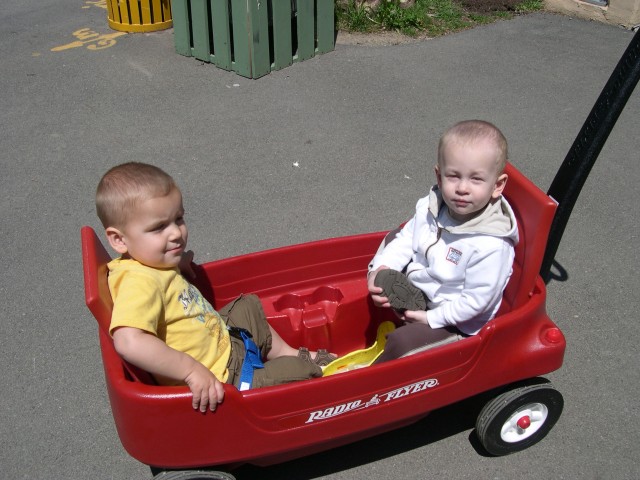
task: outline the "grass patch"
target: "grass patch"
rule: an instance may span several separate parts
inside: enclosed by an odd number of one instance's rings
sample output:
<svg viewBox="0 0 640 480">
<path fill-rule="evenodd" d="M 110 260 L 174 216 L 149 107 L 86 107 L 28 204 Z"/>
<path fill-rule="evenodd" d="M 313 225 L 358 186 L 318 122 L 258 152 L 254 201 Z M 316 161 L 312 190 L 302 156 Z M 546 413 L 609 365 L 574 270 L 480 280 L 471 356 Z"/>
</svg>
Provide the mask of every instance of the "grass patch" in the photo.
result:
<svg viewBox="0 0 640 480">
<path fill-rule="evenodd" d="M 402 9 L 398 0 L 383 0 L 374 8 L 369 7 L 364 0 L 336 0 L 336 13 L 338 29 L 352 32 L 375 33 L 385 31 L 396 31 L 409 36 L 425 35 L 431 37 L 435 37 L 504 19 L 509 19 L 516 15 L 542 10 L 544 6 L 543 0 L 416 0 L 414 5 Z"/>
</svg>

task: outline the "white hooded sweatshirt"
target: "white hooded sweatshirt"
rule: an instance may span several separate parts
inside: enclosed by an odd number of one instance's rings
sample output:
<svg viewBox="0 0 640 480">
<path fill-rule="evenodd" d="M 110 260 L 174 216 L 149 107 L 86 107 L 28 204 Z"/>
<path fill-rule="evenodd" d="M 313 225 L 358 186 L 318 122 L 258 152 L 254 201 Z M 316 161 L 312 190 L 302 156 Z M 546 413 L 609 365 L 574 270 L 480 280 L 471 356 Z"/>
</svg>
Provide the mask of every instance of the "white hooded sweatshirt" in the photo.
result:
<svg viewBox="0 0 640 480">
<path fill-rule="evenodd" d="M 406 273 L 411 282 L 425 293 L 428 299 L 427 320 L 432 329 L 453 325 L 466 335 L 475 335 L 496 313 L 501 303 L 503 291 L 511 275 L 514 256 L 514 247 L 518 242 L 518 227 L 513 210 L 504 197 L 498 201 L 487 205 L 481 214 L 462 224 L 457 223 L 451 219 L 438 187 L 434 186 L 428 195 L 417 202 L 415 215 L 386 246 L 382 245 L 368 267 L 370 272 L 383 265 Z"/>
</svg>

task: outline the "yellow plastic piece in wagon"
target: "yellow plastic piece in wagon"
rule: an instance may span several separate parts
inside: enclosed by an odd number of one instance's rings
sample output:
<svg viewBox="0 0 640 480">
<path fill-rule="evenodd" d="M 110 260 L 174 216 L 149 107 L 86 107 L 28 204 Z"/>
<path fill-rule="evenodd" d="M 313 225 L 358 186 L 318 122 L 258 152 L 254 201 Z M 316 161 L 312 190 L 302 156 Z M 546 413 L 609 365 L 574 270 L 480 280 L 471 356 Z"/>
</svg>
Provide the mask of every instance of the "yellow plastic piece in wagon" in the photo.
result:
<svg viewBox="0 0 640 480">
<path fill-rule="evenodd" d="M 380 355 L 383 351 L 386 343 L 386 336 L 395 329 L 394 323 L 390 321 L 385 321 L 379 325 L 376 340 L 371 347 L 351 352 L 335 360 L 323 368 L 323 376 L 328 376 L 370 366 Z"/>
</svg>

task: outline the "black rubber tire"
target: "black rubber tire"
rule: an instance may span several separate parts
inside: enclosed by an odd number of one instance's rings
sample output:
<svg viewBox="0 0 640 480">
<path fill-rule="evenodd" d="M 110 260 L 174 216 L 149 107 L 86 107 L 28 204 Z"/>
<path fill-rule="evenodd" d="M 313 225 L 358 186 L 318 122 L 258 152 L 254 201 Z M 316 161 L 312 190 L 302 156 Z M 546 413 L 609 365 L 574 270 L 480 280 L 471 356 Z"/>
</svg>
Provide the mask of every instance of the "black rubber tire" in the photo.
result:
<svg viewBox="0 0 640 480">
<path fill-rule="evenodd" d="M 564 404 L 562 395 L 549 383 L 520 386 L 497 396 L 486 404 L 478 416 L 476 424 L 476 434 L 481 444 L 491 455 L 498 456 L 506 455 L 523 450 L 537 443 L 545 437 L 558 420 L 562 412 Z M 520 412 L 529 408 L 533 409 L 540 418 L 527 429 L 509 427 Z"/>
<path fill-rule="evenodd" d="M 158 474 L 153 477 L 154 480 L 235 480 L 234 476 L 226 472 L 212 471 L 186 470 L 184 471 L 164 471 Z"/>
</svg>

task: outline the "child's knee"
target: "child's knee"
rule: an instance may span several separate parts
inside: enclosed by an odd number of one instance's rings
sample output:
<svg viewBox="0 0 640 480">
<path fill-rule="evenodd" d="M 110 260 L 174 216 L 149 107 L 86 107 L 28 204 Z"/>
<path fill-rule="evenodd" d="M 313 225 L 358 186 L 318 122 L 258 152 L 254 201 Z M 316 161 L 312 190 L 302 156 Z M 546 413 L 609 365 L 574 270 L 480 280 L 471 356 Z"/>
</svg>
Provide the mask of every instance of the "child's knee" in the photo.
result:
<svg viewBox="0 0 640 480">
<path fill-rule="evenodd" d="M 265 363 L 264 368 L 255 370 L 252 384 L 252 388 L 257 388 L 294 382 L 322 376 L 322 370 L 319 366 L 295 357 L 285 356 L 276 358 Z"/>
</svg>

